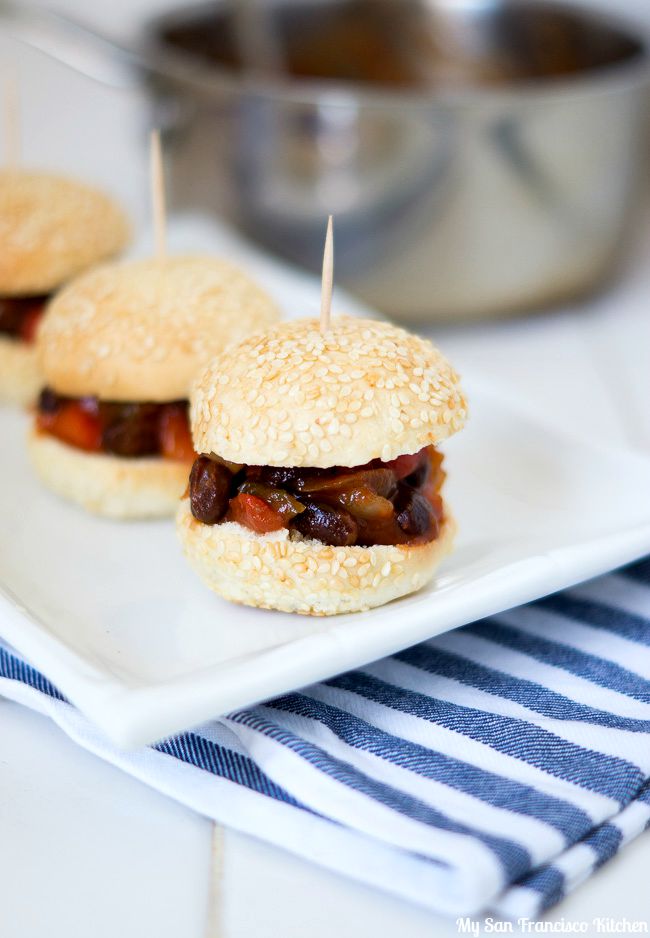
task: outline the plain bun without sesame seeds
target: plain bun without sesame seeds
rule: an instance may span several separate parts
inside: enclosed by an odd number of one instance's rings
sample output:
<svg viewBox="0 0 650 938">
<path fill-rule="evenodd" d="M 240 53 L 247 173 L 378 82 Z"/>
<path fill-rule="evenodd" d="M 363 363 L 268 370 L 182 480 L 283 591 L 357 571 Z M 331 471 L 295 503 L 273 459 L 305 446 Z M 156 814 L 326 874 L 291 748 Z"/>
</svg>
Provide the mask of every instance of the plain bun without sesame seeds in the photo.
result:
<svg viewBox="0 0 650 938">
<path fill-rule="evenodd" d="M 123 248 L 129 237 L 129 224 L 120 207 L 106 194 L 75 180 L 51 174 L 18 170 L 1 170 L 0 176 L 0 296 L 15 296 L 48 294 L 90 266 L 114 256 Z"/>
<path fill-rule="evenodd" d="M 61 291 L 51 303 L 39 331 L 38 345 L 40 364 L 47 384 L 60 394 L 76 397 L 90 395 L 106 400 L 161 402 L 187 398 L 192 380 L 216 353 L 253 331 L 268 326 L 279 318 L 279 311 L 269 296 L 241 270 L 222 259 L 205 256 L 181 256 L 104 265 L 83 275 Z"/>
<path fill-rule="evenodd" d="M 330 328 L 322 335 L 317 320 L 308 319 L 278 324 L 264 333 L 251 336 L 226 355 L 215 358 L 192 389 L 190 418 L 196 451 L 241 464 L 302 467 L 358 466 L 377 458 L 386 461 L 444 440 L 463 427 L 466 417 L 466 403 L 455 372 L 436 346 L 386 322 L 340 317 L 332 320 Z"/>
</svg>

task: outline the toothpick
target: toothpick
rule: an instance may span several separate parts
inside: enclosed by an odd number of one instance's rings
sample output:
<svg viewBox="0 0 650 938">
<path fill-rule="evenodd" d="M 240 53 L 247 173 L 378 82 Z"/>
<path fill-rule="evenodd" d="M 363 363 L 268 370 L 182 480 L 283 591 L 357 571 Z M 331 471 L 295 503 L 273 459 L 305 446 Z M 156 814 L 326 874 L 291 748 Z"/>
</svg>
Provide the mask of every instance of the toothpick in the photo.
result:
<svg viewBox="0 0 650 938">
<path fill-rule="evenodd" d="M 20 111 L 19 100 L 19 87 L 15 69 L 11 68 L 5 76 L 4 87 L 4 121 L 5 143 L 5 163 L 10 168 L 15 168 L 20 163 L 21 155 Z"/>
<path fill-rule="evenodd" d="M 150 163 L 152 208 L 155 244 L 155 252 L 158 260 L 164 260 L 167 252 L 166 237 L 166 209 L 164 177 L 160 131 L 156 129 L 151 131 L 150 142 Z"/>
<path fill-rule="evenodd" d="M 325 333 L 328 329 L 330 324 L 333 283 L 333 266 L 334 262 L 333 253 L 333 224 L 332 215 L 329 215 L 328 220 L 323 257 L 321 295 L 320 326 L 321 333 Z"/>
</svg>

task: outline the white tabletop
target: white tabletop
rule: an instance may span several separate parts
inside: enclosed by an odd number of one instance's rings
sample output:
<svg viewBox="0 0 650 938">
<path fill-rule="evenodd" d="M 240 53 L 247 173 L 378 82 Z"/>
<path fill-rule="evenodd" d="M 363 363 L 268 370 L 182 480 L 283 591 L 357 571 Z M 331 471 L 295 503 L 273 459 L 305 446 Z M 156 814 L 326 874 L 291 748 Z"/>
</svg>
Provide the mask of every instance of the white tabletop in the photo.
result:
<svg viewBox="0 0 650 938">
<path fill-rule="evenodd" d="M 455 923 L 338 877 L 249 837 L 223 831 L 78 748 L 44 718 L 0 699 L 0 937 L 5 938 L 101 938 L 105 936 L 175 938 L 353 938 L 402 934 L 413 938 L 458 935 Z M 462 329 L 438 329 L 435 336 L 463 372 L 489 372 L 536 408 L 561 412 L 576 432 L 650 450 L 650 272 L 643 260 L 650 250 L 650 233 L 620 287 L 588 306 L 526 320 Z M 87 176 L 115 191 L 139 222 L 147 212 L 145 132 L 146 102 L 141 94 L 112 92 L 86 81 L 37 53 L 19 46 L 0 33 L 0 54 L 15 60 L 21 80 L 25 160 Z M 650 912 L 647 872 L 650 867 L 650 834 L 639 839 L 554 910 L 550 918 L 590 923 L 585 934 L 597 934 L 596 917 L 648 921 Z M 161 8 L 160 0 L 123 0 L 90 6 L 81 0 L 61 0 L 59 6 L 122 33 L 146 11 Z M 633 6 L 650 18 L 648 0 L 628 0 Z"/>
</svg>

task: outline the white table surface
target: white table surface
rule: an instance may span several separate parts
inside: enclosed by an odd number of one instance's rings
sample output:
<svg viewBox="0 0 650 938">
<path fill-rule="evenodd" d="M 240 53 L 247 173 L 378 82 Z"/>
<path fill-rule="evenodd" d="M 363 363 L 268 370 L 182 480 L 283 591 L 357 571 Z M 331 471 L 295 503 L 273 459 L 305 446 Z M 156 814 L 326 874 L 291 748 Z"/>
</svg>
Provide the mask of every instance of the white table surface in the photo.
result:
<svg viewBox="0 0 650 938">
<path fill-rule="evenodd" d="M 457 935 L 455 923 L 338 877 L 249 837 L 223 831 L 80 749 L 44 718 L 0 698 L 0 938 L 114 938 L 173 938 L 361 938 L 401 934 L 410 938 Z M 580 433 L 590 436 L 606 433 L 611 441 L 650 451 L 650 293 L 650 232 L 623 282 L 612 293 L 587 306 L 526 320 L 462 329 L 437 329 L 436 338 L 463 372 L 490 373 L 536 408 L 559 412 Z M 146 104 L 140 93 L 115 93 L 83 80 L 65 68 L 13 42 L 0 29 L 0 57 L 15 61 L 21 83 L 25 161 L 84 175 L 113 190 L 127 205 L 138 223 L 147 213 L 145 133 Z M 550 920 L 588 921 L 601 917 L 650 921 L 650 837 L 647 833 L 631 845 L 552 912 Z M 161 8 L 162 0 L 114 0 L 91 5 L 79 0 L 62 0 L 56 5 L 122 34 L 146 12 Z M 629 0 L 629 6 L 650 19 L 649 0 Z"/>
</svg>

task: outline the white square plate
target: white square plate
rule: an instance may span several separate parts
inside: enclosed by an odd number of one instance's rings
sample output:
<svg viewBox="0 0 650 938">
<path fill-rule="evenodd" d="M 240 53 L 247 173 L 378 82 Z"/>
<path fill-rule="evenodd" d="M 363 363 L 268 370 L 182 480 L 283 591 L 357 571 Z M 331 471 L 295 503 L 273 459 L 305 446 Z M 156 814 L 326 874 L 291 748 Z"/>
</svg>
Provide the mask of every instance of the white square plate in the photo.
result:
<svg viewBox="0 0 650 938">
<path fill-rule="evenodd" d="M 121 524 L 91 517 L 42 490 L 31 473 L 22 444 L 28 418 L 6 411 L 0 413 L 0 437 L 3 441 L 0 495 L 0 634 L 40 669 L 119 745 L 137 745 L 168 735 L 214 716 L 363 664 L 441 632 L 564 587 L 650 552 L 650 461 L 630 453 L 585 445 L 516 409 L 488 388 L 467 386 L 473 413 L 466 429 L 447 444 L 448 497 L 460 524 L 457 547 L 432 585 L 417 594 L 364 614 L 313 619 L 231 605 L 208 593 L 182 559 L 171 522 Z"/>
<path fill-rule="evenodd" d="M 588 446 L 526 414 L 489 387 L 464 382 L 472 413 L 467 428 L 445 446 L 449 475 L 446 494 L 460 525 L 456 551 L 444 564 L 434 584 L 419 593 L 370 612 L 327 619 L 312 619 L 230 605 L 213 596 L 187 567 L 177 543 L 172 522 L 121 524 L 91 517 L 40 488 L 29 467 L 24 446 L 27 418 L 0 407 L 0 634 L 51 679 L 59 689 L 120 745 L 138 745 L 177 732 L 211 717 L 361 665 L 449 629 L 572 584 L 650 552 L 650 460 L 622 451 Z M 173 251 L 211 250 L 241 263 L 273 293 L 287 315 L 318 315 L 320 296 L 315 278 L 281 265 L 210 221 L 193 217 L 173 220 L 169 233 Z M 363 306 L 335 292 L 334 308 L 363 314 Z M 139 254 L 152 239 L 143 238 Z"/>
</svg>

